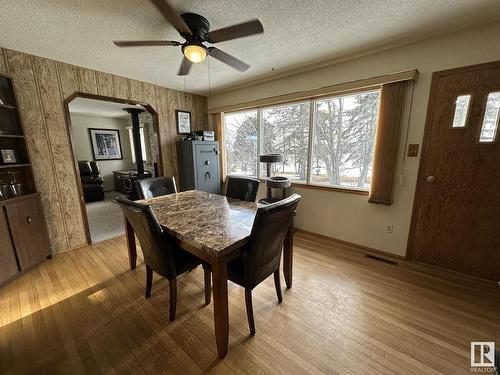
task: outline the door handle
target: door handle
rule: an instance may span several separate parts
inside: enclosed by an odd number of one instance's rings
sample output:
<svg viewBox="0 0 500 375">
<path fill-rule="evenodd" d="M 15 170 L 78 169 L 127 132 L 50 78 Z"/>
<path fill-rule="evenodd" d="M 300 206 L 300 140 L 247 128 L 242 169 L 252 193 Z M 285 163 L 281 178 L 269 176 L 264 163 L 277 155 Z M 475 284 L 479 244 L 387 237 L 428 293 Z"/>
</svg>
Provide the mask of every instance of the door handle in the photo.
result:
<svg viewBox="0 0 500 375">
<path fill-rule="evenodd" d="M 434 176 L 430 175 L 431 176 L 427 176 L 425 179 L 425 182 L 429 183 L 433 183 L 438 179 Z"/>
<path fill-rule="evenodd" d="M 209 180 L 211 177 L 210 172 L 206 172 L 205 174 L 206 178 L 207 176 Z"/>
</svg>

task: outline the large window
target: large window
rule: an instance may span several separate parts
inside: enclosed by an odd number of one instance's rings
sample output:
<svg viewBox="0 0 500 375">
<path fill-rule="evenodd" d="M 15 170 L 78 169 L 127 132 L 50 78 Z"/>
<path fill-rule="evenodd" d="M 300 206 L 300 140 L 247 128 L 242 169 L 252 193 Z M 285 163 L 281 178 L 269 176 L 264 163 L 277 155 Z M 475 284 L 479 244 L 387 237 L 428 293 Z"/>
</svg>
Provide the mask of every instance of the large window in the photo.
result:
<svg viewBox="0 0 500 375">
<path fill-rule="evenodd" d="M 226 114 L 224 120 L 225 153 L 227 174 L 238 174 L 265 177 L 265 165 L 258 163 L 258 154 L 269 153 L 279 153 L 284 155 L 283 163 L 273 165 L 273 173 L 288 177 L 297 182 L 312 184 L 364 190 L 370 189 L 374 142 L 380 95 L 380 90 L 373 90 L 359 93 L 312 100 L 304 102 L 261 108 L 256 110 Z"/>
</svg>

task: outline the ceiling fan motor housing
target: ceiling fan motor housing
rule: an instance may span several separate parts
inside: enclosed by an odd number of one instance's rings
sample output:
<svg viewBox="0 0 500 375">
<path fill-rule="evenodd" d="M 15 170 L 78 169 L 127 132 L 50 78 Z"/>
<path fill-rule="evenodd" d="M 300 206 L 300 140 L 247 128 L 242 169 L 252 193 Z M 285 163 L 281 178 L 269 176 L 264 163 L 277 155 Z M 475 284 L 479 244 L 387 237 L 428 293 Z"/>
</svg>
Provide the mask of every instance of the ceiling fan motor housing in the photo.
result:
<svg viewBox="0 0 500 375">
<path fill-rule="evenodd" d="M 192 35 L 185 34 L 181 33 L 182 36 L 188 41 L 193 40 L 201 42 L 205 41 L 208 33 L 210 29 L 210 24 L 208 20 L 202 16 L 194 13 L 184 13 L 180 15 L 186 23 L 192 32 Z"/>
</svg>

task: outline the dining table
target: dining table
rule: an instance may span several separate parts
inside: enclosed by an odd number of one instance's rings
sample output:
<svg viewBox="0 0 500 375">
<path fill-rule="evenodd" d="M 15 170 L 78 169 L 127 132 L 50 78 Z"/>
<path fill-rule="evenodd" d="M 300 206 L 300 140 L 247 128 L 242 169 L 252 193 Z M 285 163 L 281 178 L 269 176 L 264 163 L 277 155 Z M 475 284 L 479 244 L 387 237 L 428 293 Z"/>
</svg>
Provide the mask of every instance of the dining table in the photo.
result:
<svg viewBox="0 0 500 375">
<path fill-rule="evenodd" d="M 228 293 L 228 263 L 237 257 L 245 250 L 245 246 L 249 241 L 256 212 L 260 204 L 226 197 L 221 195 L 194 190 L 181 192 L 137 201 L 139 203 L 150 205 L 162 228 L 177 240 L 180 247 L 194 255 L 211 266 L 213 295 L 214 325 L 218 356 L 222 359 L 226 356 L 228 350 L 229 328 Z M 292 288 L 293 242 L 293 223 L 289 228 L 283 245 L 283 272 L 287 288 Z M 135 270 L 137 261 L 137 253 L 135 236 L 132 226 L 125 217 L 125 225 L 130 269 Z"/>
</svg>

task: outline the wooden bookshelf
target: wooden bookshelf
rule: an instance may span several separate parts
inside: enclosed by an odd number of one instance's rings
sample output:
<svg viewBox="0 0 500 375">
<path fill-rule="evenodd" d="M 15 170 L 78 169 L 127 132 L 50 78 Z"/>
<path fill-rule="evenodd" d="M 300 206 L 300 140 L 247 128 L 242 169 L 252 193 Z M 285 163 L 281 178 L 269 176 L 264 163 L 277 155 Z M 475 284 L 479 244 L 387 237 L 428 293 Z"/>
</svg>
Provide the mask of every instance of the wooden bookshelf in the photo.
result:
<svg viewBox="0 0 500 375">
<path fill-rule="evenodd" d="M 0 285 L 8 282 L 50 256 L 50 244 L 40 196 L 36 191 L 29 155 L 18 110 L 12 83 L 9 78 L 0 74 Z M 4 157 L 11 159 L 10 162 L 4 162 Z"/>
<path fill-rule="evenodd" d="M 8 169 L 13 168 L 11 169 L 20 168 L 29 167 L 32 165 L 30 164 L 3 164 L 5 165 L 0 165 L 0 169 Z"/>
<path fill-rule="evenodd" d="M 0 75 L 0 184 L 20 183 L 22 185 L 23 195 L 36 193 L 32 170 L 26 143 L 19 113 L 18 113 L 16 100 L 12 82 L 9 77 Z M 16 161 L 15 163 L 9 163 L 3 162 L 1 150 L 13 150 Z M 3 201 L 10 199 L 17 198 L 13 195 L 6 198 L 4 197 Z"/>
</svg>

